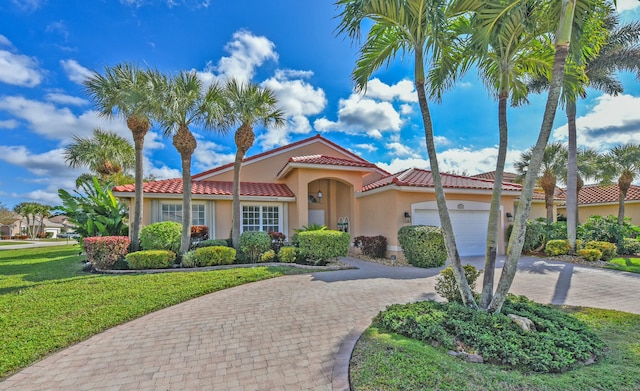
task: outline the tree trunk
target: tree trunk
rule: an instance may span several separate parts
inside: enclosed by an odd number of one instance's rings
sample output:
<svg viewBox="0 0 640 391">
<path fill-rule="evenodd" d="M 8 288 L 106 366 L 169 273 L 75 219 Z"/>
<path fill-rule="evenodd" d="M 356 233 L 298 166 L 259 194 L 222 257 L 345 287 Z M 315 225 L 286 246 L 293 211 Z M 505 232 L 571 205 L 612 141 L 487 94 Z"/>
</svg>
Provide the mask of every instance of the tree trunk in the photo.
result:
<svg viewBox="0 0 640 391">
<path fill-rule="evenodd" d="M 618 181 L 619 193 L 619 203 L 618 220 L 618 224 L 622 225 L 624 223 L 625 211 L 625 201 L 627 193 L 633 180 L 633 176 L 626 172 L 624 172 L 620 177 Z"/>
<path fill-rule="evenodd" d="M 536 175 L 539 171 L 546 146 L 552 129 L 565 71 L 565 65 L 571 36 L 571 32 L 576 0 L 563 0 L 562 9 L 555 43 L 556 49 L 549 92 L 538 139 L 532 153 L 531 159 L 522 190 L 520 201 L 516 210 L 513 230 L 508 244 L 507 257 L 498 286 L 489 307 L 490 312 L 500 312 L 513 281 L 523 246 L 527 220 L 530 212 L 531 200 L 535 184 Z"/>
<path fill-rule="evenodd" d="M 180 154 L 182 167 L 183 191 L 183 204 L 182 209 L 183 219 L 182 223 L 183 227 L 181 240 L 180 255 L 182 255 L 189 251 L 191 238 L 192 196 L 191 165 L 191 157 L 197 146 L 197 142 L 187 126 L 181 126 L 176 133 L 173 139 L 173 143 Z"/>
<path fill-rule="evenodd" d="M 575 254 L 576 248 L 577 216 L 577 207 L 578 203 L 577 196 L 578 191 L 577 184 L 578 180 L 577 165 L 577 142 L 576 119 L 576 101 L 566 101 L 566 112 L 568 123 L 568 149 L 567 172 L 567 179 L 566 208 L 567 230 L 567 238 L 570 248 L 570 254 Z"/>
<path fill-rule="evenodd" d="M 243 159 L 248 149 L 252 146 L 255 139 L 255 135 L 251 126 L 247 123 L 243 123 L 235 133 L 234 138 L 237 150 L 234 162 L 232 213 L 232 234 L 231 232 L 232 245 L 238 252 L 239 248 L 240 227 L 241 219 L 240 190 L 240 173 Z"/>
<path fill-rule="evenodd" d="M 490 210 L 487 237 L 482 293 L 479 305 L 481 309 L 486 309 L 491 301 L 493 293 L 495 274 L 495 266 L 497 253 L 498 239 L 498 224 L 500 216 L 500 206 L 504 168 L 506 159 L 508 140 L 508 133 L 507 112 L 508 88 L 500 93 L 498 105 L 499 133 L 499 147 Z"/>
<path fill-rule="evenodd" d="M 418 96 L 425 134 L 426 144 L 435 191 L 438 210 L 449 260 L 464 304 L 473 308 L 478 308 L 470 288 L 465 275 L 458 252 L 451 222 L 446 203 L 446 199 L 440 175 L 434 140 L 433 130 L 433 126 L 428 105 L 424 84 L 425 77 L 424 76 L 422 49 L 417 46 L 415 56 L 415 84 Z"/>
<path fill-rule="evenodd" d="M 139 235 L 142 225 L 143 217 L 143 199 L 144 195 L 143 188 L 143 181 L 144 177 L 143 170 L 143 158 L 144 138 L 150 127 L 149 121 L 145 118 L 131 117 L 127 119 L 127 124 L 132 133 L 133 137 L 135 152 L 135 178 L 134 213 L 133 220 L 130 225 L 130 229 L 131 251 L 134 252 L 140 250 Z"/>
</svg>

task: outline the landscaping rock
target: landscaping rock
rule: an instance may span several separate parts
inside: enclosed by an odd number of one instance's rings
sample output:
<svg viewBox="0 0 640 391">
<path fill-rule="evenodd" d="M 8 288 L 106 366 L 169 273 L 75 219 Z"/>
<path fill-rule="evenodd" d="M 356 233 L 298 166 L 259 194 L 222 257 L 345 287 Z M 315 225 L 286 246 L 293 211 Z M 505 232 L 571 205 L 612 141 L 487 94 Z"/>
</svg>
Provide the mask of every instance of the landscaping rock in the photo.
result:
<svg viewBox="0 0 640 391">
<path fill-rule="evenodd" d="M 483 363 L 484 361 L 482 356 L 478 354 L 473 354 L 465 353 L 465 358 L 467 362 L 472 363 Z"/>
<path fill-rule="evenodd" d="M 513 314 L 508 314 L 508 317 L 512 319 L 517 325 L 525 331 L 530 332 L 535 332 L 536 330 L 535 324 L 529 319 L 528 318 Z"/>
</svg>

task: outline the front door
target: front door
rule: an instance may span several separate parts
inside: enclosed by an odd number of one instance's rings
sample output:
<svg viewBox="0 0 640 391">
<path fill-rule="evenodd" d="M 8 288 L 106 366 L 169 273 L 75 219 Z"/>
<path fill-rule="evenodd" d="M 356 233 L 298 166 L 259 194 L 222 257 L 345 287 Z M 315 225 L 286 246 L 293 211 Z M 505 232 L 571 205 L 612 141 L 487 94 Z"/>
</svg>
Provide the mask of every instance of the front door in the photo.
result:
<svg viewBox="0 0 640 391">
<path fill-rule="evenodd" d="M 310 209 L 308 212 L 308 224 L 311 225 L 315 224 L 322 225 L 326 225 L 325 220 L 325 211 L 322 209 Z"/>
</svg>

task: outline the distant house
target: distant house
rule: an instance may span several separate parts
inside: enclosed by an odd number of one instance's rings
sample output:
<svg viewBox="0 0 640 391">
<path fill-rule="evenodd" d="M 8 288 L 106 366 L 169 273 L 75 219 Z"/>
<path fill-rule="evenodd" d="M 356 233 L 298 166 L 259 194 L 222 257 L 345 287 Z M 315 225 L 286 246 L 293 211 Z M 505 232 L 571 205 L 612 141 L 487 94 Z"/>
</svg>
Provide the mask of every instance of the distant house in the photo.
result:
<svg viewBox="0 0 640 391">
<path fill-rule="evenodd" d="M 11 237 L 16 236 L 21 234 L 23 224 L 22 223 L 22 217 L 16 214 L 14 214 L 12 218 L 8 218 L 3 221 L 0 221 L 0 236 L 5 237 Z"/>
<path fill-rule="evenodd" d="M 396 233 L 402 226 L 410 224 L 440 225 L 431 172 L 426 170 L 411 169 L 391 174 L 322 136 L 316 136 L 245 158 L 241 174 L 241 231 L 280 231 L 290 238 L 296 228 L 315 223 L 326 225 L 330 229 L 344 230 L 350 233 L 352 237 L 382 235 L 388 239 L 388 255 L 401 255 Z M 443 174 L 442 178 L 460 255 L 484 255 L 493 181 L 485 179 Z M 208 225 L 211 238 L 229 238 L 231 228 L 233 164 L 226 164 L 192 176 L 192 225 Z M 143 225 L 160 221 L 182 221 L 182 179 L 170 179 L 144 183 L 144 202 Z M 520 196 L 521 185 L 504 183 L 499 228 L 502 233 L 508 224 L 507 216 L 513 214 L 514 201 Z M 129 199 L 133 206 L 135 184 L 113 187 L 114 196 Z M 500 234 L 499 248 L 504 252 L 504 234 Z"/>
<path fill-rule="evenodd" d="M 606 186 L 596 185 L 586 185 L 581 190 L 578 197 L 578 219 L 580 223 L 585 222 L 589 216 L 595 215 L 604 216 L 612 215 L 617 217 L 619 205 L 619 189 L 617 185 L 610 185 Z M 625 216 L 630 218 L 633 224 L 640 225 L 640 186 L 632 185 L 628 191 L 625 200 Z M 562 203 L 558 208 L 559 213 L 566 215 L 566 204 Z"/>
</svg>

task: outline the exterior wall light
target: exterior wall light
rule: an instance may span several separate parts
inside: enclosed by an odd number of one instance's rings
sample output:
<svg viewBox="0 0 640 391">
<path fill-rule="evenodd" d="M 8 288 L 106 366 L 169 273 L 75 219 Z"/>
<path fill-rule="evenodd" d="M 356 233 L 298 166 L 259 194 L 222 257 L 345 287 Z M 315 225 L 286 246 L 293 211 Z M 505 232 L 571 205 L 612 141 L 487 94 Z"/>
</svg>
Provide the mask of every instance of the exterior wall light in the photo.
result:
<svg viewBox="0 0 640 391">
<path fill-rule="evenodd" d="M 405 223 L 411 223 L 411 216 L 409 212 L 405 211 L 404 213 Z"/>
<path fill-rule="evenodd" d="M 506 215 L 508 222 L 513 222 L 514 220 L 514 219 L 513 215 L 509 212 L 507 212 Z"/>
</svg>

